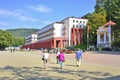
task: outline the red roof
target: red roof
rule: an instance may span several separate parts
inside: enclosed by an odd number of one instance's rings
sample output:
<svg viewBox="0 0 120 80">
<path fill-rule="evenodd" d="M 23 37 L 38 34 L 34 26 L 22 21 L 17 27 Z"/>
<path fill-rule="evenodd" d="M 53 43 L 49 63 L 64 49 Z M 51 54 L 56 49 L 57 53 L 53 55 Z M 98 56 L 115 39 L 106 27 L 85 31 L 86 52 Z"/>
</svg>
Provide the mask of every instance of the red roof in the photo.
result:
<svg viewBox="0 0 120 80">
<path fill-rule="evenodd" d="M 110 26 L 108 25 L 114 26 L 116 23 L 110 20 L 109 22 L 108 22 L 104 25 L 105 27 Z"/>
</svg>

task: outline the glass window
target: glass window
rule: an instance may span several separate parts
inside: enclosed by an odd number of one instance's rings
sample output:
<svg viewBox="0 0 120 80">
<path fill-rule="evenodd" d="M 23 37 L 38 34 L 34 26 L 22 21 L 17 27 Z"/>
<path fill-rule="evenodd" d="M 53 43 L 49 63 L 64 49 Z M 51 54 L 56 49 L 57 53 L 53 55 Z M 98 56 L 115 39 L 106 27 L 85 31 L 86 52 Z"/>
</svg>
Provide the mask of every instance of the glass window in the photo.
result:
<svg viewBox="0 0 120 80">
<path fill-rule="evenodd" d="M 75 27 L 74 23 L 73 26 L 74 27 Z"/>
<path fill-rule="evenodd" d="M 80 27 L 81 28 L 82 28 L 81 24 Z"/>
<path fill-rule="evenodd" d="M 78 27 L 78 25 L 75 26 Z"/>
</svg>

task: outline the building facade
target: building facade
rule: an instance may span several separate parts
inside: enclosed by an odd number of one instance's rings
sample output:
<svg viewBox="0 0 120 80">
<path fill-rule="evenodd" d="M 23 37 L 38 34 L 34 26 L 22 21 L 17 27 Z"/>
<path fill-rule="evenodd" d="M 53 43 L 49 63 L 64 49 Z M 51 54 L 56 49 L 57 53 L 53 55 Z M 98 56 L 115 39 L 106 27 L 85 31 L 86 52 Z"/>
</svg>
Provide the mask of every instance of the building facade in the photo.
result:
<svg viewBox="0 0 120 80">
<path fill-rule="evenodd" d="M 25 45 L 24 43 L 23 47 L 26 48 L 34 49 L 33 44 L 37 42 L 38 41 L 37 36 L 39 36 L 35 33 L 34 33 L 30 35 L 25 38 Z"/>
<path fill-rule="evenodd" d="M 103 48 L 109 47 L 110 49 L 111 45 L 111 38 L 109 33 L 108 35 L 108 27 L 99 27 L 99 29 L 97 31 L 97 46 Z"/>
<path fill-rule="evenodd" d="M 63 19 L 62 21 L 56 22 L 55 22 L 44 27 L 37 32 L 36 31 L 37 35 L 37 41 L 34 43 L 27 44 L 27 41 L 25 45 L 23 45 L 23 48 L 28 48 L 28 47 L 32 49 L 45 48 L 60 48 L 74 46 L 80 44 L 82 40 L 82 32 L 83 28 L 85 28 L 87 24 L 88 20 L 87 19 L 83 19 L 74 17 L 70 17 Z M 27 39 L 28 38 L 30 37 L 26 37 L 26 41 Z"/>
<path fill-rule="evenodd" d="M 114 37 L 111 33 L 111 27 L 115 25 L 115 23 L 111 21 L 107 22 L 104 26 L 98 28 L 97 31 L 97 47 L 106 48 L 111 48 L 112 41 L 114 41 Z"/>
</svg>

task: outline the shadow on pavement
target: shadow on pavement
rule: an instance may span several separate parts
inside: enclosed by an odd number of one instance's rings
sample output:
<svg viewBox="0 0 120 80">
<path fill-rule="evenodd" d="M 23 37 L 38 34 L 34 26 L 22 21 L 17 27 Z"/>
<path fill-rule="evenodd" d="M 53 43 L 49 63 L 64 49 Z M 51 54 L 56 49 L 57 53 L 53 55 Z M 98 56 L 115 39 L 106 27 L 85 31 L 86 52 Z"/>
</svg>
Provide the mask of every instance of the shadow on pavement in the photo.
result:
<svg viewBox="0 0 120 80">
<path fill-rule="evenodd" d="M 120 75 L 116 75 L 118 76 L 114 76 L 105 78 L 98 79 L 101 80 L 120 80 Z"/>
<path fill-rule="evenodd" d="M 92 53 L 103 54 L 107 54 L 116 55 L 120 55 L 120 51 L 88 51 L 88 53 Z"/>
<path fill-rule="evenodd" d="M 89 80 L 87 79 L 92 80 L 116 80 L 120 79 L 120 76 L 113 76 L 112 74 L 108 73 L 99 72 L 95 72 L 83 70 L 78 70 L 78 71 L 67 69 L 60 69 L 57 67 L 50 67 L 50 70 L 45 70 L 41 67 L 17 67 L 11 66 L 8 66 L 4 67 L 0 67 L 0 73 L 2 73 L 6 72 L 10 73 L 10 76 L 6 75 L 5 75 L 1 77 L 0 76 L 0 80 L 17 80 L 15 79 L 20 80 L 69 80 L 67 79 L 72 80 L 74 80 L 74 76 L 76 76 L 79 78 L 76 80 L 80 79 L 81 80 Z M 54 75 L 52 74 L 53 72 L 61 75 L 63 75 L 65 76 L 57 76 L 56 74 Z M 65 77 L 66 73 L 68 76 L 68 73 L 71 77 L 71 79 L 66 76 Z M 104 78 L 102 78 L 98 77 L 100 76 Z"/>
</svg>

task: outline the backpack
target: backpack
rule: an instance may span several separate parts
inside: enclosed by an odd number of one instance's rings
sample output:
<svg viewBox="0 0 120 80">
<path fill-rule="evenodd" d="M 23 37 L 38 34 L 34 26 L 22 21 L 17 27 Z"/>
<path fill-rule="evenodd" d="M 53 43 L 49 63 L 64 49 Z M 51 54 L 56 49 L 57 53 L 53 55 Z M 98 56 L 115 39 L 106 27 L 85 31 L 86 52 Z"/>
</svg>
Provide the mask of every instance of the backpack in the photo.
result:
<svg viewBox="0 0 120 80">
<path fill-rule="evenodd" d="M 64 61 L 64 54 L 62 53 L 59 54 L 59 59 L 60 61 Z"/>
<path fill-rule="evenodd" d="M 81 51 L 77 51 L 76 54 L 76 58 L 79 59 L 82 57 L 82 52 Z"/>
</svg>

